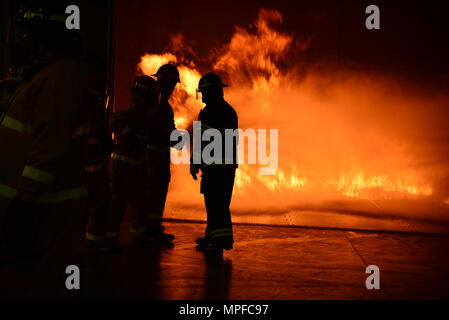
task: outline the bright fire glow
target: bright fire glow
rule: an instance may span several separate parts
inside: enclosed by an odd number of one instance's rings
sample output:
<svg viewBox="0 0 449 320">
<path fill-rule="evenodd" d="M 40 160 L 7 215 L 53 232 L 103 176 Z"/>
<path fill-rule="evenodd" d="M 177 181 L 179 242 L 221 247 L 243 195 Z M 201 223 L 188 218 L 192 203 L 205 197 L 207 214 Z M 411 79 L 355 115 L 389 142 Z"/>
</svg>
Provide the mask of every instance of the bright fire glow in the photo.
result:
<svg viewBox="0 0 449 320">
<path fill-rule="evenodd" d="M 234 204 L 254 202 L 254 195 L 258 193 L 260 202 L 254 203 L 255 208 L 264 202 L 272 202 L 293 203 L 304 195 L 320 199 L 396 199 L 431 196 L 434 190 L 433 181 L 437 168 L 429 167 L 424 169 L 416 164 L 421 160 L 420 147 L 414 144 L 415 132 L 432 128 L 433 118 L 429 118 L 421 108 L 424 100 L 429 109 L 437 109 L 447 101 L 445 97 L 431 101 L 416 95 L 407 96 L 406 89 L 386 78 L 371 76 L 360 73 L 342 72 L 329 75 L 311 69 L 306 73 L 301 73 L 301 65 L 295 61 L 291 62 L 288 69 L 279 66 L 288 63 L 288 53 L 292 46 L 306 52 L 311 40 L 276 31 L 275 25 L 282 22 L 282 16 L 278 11 L 262 9 L 255 23 L 248 29 L 237 27 L 230 41 L 211 56 L 215 61 L 208 70 L 198 70 L 194 61 L 185 62 L 185 57 L 167 52 L 162 54 L 147 54 L 141 57 L 137 72 L 149 75 L 153 75 L 162 64 L 170 62 L 178 65 L 181 81 L 171 99 L 178 128 L 188 128 L 204 104 L 196 99 L 196 90 L 201 74 L 212 70 L 218 73 L 230 86 L 225 89 L 225 98 L 239 113 L 239 128 L 279 128 L 279 169 L 274 176 L 260 176 L 259 165 L 240 165 L 236 176 Z M 186 166 L 178 166 L 174 171 L 174 181 L 178 186 L 177 197 L 182 198 L 183 189 L 190 191 L 194 181 L 188 176 Z M 177 53 L 182 44 L 177 41 Z M 190 198 L 185 191 L 185 199 Z"/>
</svg>

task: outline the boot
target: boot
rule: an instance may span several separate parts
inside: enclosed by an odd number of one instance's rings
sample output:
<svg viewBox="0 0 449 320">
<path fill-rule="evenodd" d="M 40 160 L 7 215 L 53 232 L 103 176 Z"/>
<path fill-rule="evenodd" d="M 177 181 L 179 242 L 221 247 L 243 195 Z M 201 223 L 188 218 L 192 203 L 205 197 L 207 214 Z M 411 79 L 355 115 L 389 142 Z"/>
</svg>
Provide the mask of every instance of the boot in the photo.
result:
<svg viewBox="0 0 449 320">
<path fill-rule="evenodd" d="M 135 241 L 134 245 L 156 245 L 154 246 L 170 244 L 175 238 L 176 237 L 172 234 L 168 234 L 164 232 L 165 228 L 161 226 L 161 227 L 155 230 L 149 230 L 143 234 L 142 235 L 137 241 Z"/>
<path fill-rule="evenodd" d="M 225 250 L 229 250 L 233 248 L 233 243 L 232 239 L 222 238 L 219 240 L 214 240 L 211 236 L 205 235 L 206 236 L 202 237 L 196 239 L 196 243 L 198 244 L 197 248 L 201 251 L 214 251 Z"/>
<path fill-rule="evenodd" d="M 198 246 L 207 246 L 212 243 L 212 237 L 208 235 L 204 235 L 203 237 L 200 237 L 196 239 L 196 244 L 197 242 Z"/>
<path fill-rule="evenodd" d="M 104 240 L 92 240 L 86 239 L 87 244 L 88 252 L 93 254 L 98 253 L 108 253 L 120 251 L 123 247 L 119 244 L 118 239 L 114 238 L 107 238 Z"/>
</svg>

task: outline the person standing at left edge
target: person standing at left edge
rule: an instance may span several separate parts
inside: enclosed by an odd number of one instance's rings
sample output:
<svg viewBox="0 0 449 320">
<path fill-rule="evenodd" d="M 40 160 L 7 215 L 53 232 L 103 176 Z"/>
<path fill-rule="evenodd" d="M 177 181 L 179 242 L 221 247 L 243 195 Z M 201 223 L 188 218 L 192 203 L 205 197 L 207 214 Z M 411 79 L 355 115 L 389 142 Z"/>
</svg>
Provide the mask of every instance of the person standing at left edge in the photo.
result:
<svg viewBox="0 0 449 320">
<path fill-rule="evenodd" d="M 86 206 L 87 190 L 84 172 L 84 159 L 87 143 L 87 129 L 88 113 L 86 100 L 87 96 L 85 70 L 80 58 L 79 37 L 74 30 L 67 30 L 64 23 L 65 15 L 64 9 L 59 6 L 25 8 L 18 24 L 24 25 L 28 32 L 25 37 L 18 37 L 27 43 L 27 61 L 23 62 L 27 71 L 24 80 L 9 101 L 0 118 L 0 210 L 3 235 L 10 257 L 21 258 L 39 255 L 51 256 L 50 261 L 61 263 L 68 258 L 82 232 L 83 223 L 86 216 Z"/>
</svg>

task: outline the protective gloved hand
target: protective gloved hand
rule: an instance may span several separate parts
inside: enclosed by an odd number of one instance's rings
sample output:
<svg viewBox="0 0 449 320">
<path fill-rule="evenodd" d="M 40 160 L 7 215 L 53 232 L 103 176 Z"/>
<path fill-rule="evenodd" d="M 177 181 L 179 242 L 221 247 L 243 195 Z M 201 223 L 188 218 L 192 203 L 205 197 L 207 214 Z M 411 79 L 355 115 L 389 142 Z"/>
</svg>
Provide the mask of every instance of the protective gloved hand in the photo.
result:
<svg viewBox="0 0 449 320">
<path fill-rule="evenodd" d="M 197 165 L 191 164 L 190 167 L 190 173 L 194 180 L 197 180 L 197 174 L 199 173 L 199 169 Z"/>
<path fill-rule="evenodd" d="M 22 200 L 18 198 L 13 198 L 6 212 L 3 223 L 3 232 L 5 244 L 9 254 L 11 257 L 22 258 L 32 257 L 38 234 L 42 226 L 42 220 L 33 204 Z"/>
</svg>

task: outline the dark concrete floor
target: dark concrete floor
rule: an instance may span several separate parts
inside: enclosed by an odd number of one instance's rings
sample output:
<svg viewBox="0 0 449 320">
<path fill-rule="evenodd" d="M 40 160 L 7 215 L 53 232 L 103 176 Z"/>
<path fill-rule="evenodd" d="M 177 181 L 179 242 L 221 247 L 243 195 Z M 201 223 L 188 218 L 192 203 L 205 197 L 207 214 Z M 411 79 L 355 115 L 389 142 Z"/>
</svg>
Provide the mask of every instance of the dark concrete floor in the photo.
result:
<svg viewBox="0 0 449 320">
<path fill-rule="evenodd" d="M 215 254 L 204 254 L 195 249 L 194 239 L 203 233 L 204 224 L 192 223 L 165 222 L 166 231 L 176 235 L 173 248 L 145 248 L 133 249 L 128 247 L 130 239 L 125 221 L 121 238 L 124 248 L 119 254 L 84 255 L 75 261 L 81 271 L 81 289 L 69 291 L 64 288 L 64 269 L 57 280 L 45 280 L 51 278 L 44 269 L 37 275 L 27 277 L 39 277 L 45 288 L 32 287 L 33 280 L 26 278 L 30 266 L 9 265 L 0 267 L 0 283 L 4 286 L 0 293 L 1 299 L 30 297 L 35 298 L 94 299 L 292 299 L 422 299 L 449 298 L 449 278 L 448 267 L 449 237 L 416 234 L 361 232 L 320 229 L 234 225 L 235 245 L 233 250 L 225 251 L 222 256 Z M 369 290 L 365 288 L 366 265 L 376 265 L 380 268 L 381 290 Z M 32 289 L 29 294 L 25 295 L 26 288 Z"/>
</svg>

